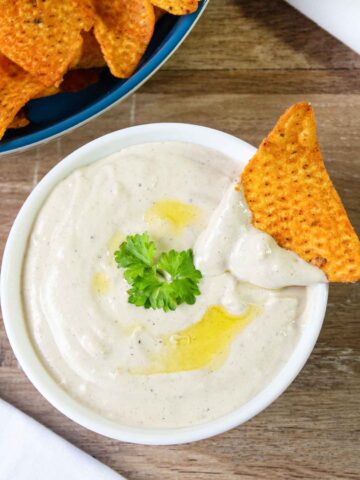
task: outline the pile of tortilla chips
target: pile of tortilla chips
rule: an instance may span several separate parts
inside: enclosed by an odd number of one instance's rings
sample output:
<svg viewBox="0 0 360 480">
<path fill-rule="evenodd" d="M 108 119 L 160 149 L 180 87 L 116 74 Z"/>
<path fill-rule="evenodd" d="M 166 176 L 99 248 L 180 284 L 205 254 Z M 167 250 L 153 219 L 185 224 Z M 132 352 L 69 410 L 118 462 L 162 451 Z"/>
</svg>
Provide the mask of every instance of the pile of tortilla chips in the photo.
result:
<svg viewBox="0 0 360 480">
<path fill-rule="evenodd" d="M 165 12 L 182 15 L 194 12 L 198 7 L 199 0 L 0 0 L 0 140 L 8 128 L 19 128 L 29 124 L 23 107 L 31 99 L 54 94 L 63 91 L 75 91 L 97 81 L 100 68 L 107 65 L 114 76 L 120 78 L 127 78 L 132 75 L 140 61 L 152 37 L 156 20 Z"/>
</svg>

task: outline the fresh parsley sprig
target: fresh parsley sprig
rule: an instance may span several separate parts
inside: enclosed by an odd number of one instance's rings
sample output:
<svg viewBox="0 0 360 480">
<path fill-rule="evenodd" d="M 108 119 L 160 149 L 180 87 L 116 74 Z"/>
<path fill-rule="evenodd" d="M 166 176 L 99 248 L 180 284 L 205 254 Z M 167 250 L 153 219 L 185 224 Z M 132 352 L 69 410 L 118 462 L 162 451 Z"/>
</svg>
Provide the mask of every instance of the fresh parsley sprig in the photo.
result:
<svg viewBox="0 0 360 480">
<path fill-rule="evenodd" d="M 149 237 L 148 233 L 129 235 L 114 254 L 117 266 L 125 269 L 124 276 L 131 287 L 128 291 L 128 302 L 137 306 L 155 309 L 162 309 L 166 312 L 176 309 L 178 305 L 185 303 L 194 304 L 197 296 L 201 293 L 198 285 L 202 277 L 201 272 L 195 268 L 193 260 L 193 253 L 191 249 L 179 252 L 174 250 L 162 253 L 156 261 L 156 245 Z"/>
</svg>

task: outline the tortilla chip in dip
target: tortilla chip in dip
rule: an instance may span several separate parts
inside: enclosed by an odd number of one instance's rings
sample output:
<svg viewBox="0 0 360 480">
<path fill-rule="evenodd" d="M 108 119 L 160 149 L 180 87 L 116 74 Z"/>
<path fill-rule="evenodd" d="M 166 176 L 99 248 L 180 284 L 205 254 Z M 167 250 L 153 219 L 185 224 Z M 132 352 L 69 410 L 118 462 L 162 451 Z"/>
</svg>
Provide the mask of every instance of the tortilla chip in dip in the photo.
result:
<svg viewBox="0 0 360 480">
<path fill-rule="evenodd" d="M 241 182 L 246 200 L 252 213 L 254 226 L 272 236 L 280 246 L 296 252 L 300 257 L 323 270 L 330 282 L 353 282 L 360 279 L 360 242 L 351 224 L 341 200 L 332 183 L 326 170 L 319 147 L 313 110 L 310 104 L 302 102 L 294 105 L 281 117 L 272 131 L 262 143 L 258 151 L 245 168 L 241 176 Z"/>
<path fill-rule="evenodd" d="M 101 47 L 103 54 L 112 74 L 119 78 L 127 78 L 133 73 L 145 51 L 151 39 L 154 30 L 155 20 L 154 8 L 149 0 L 134 0 L 130 2 L 126 0 L 95 0 L 94 3 L 96 12 L 95 35 Z"/>
</svg>

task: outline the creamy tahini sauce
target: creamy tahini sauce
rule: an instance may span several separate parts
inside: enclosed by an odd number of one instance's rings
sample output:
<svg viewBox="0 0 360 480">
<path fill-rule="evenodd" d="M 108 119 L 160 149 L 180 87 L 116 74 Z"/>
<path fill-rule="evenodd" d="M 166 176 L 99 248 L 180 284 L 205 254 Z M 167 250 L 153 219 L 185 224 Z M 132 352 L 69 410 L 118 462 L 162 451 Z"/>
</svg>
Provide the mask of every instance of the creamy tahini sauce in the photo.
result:
<svg viewBox="0 0 360 480">
<path fill-rule="evenodd" d="M 31 235 L 23 273 L 23 301 L 30 332 L 39 355 L 56 381 L 72 396 L 103 416 L 128 425 L 155 427 L 171 427 L 195 424 L 218 417 L 240 406 L 262 389 L 286 362 L 296 343 L 305 318 L 306 288 L 297 287 L 269 290 L 248 283 L 264 277 L 249 275 L 251 267 L 240 267 L 241 253 L 236 248 L 235 234 L 230 232 L 231 241 L 215 240 L 206 228 L 212 215 L 232 181 L 238 176 L 238 164 L 216 152 L 199 146 L 172 142 L 134 146 L 74 172 L 55 188 L 40 211 Z M 204 277 L 200 285 L 201 293 L 194 306 L 182 305 L 173 312 L 147 310 L 130 305 L 126 299 L 128 286 L 113 259 L 114 252 L 127 235 L 146 230 L 156 240 L 159 250 L 193 248 L 202 231 L 207 231 L 196 245 L 196 259 L 204 268 Z M 288 261 L 279 256 L 275 262 L 280 270 L 289 268 Z M 218 245 L 232 254 L 230 260 L 216 253 Z M 237 213 L 232 220 L 250 227 L 245 213 L 244 221 Z M 230 223 L 212 219 L 219 229 L 230 227 Z"/>
<path fill-rule="evenodd" d="M 318 268 L 306 262 L 293 252 L 280 247 L 272 237 L 254 227 L 251 223 L 251 213 L 247 205 L 242 191 L 231 184 L 216 210 L 210 219 L 207 227 L 197 240 L 194 249 L 196 265 L 204 274 L 217 275 L 227 271 L 231 272 L 238 280 L 245 281 L 264 288 L 275 289 L 293 285 L 303 286 L 327 281 L 325 274 Z"/>
</svg>

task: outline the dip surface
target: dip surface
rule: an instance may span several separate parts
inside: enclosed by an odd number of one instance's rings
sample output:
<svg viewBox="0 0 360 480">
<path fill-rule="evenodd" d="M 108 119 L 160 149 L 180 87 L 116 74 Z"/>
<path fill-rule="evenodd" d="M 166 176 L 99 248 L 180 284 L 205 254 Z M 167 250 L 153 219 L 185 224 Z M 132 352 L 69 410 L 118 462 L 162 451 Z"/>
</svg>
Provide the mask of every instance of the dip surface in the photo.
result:
<svg viewBox="0 0 360 480">
<path fill-rule="evenodd" d="M 146 310 L 129 304 L 127 293 L 129 287 L 113 259 L 114 252 L 127 235 L 147 231 L 160 250 L 193 248 L 230 184 L 239 175 L 239 165 L 222 154 L 196 145 L 170 142 L 129 147 L 107 158 L 75 171 L 55 188 L 40 211 L 31 235 L 23 273 L 23 303 L 31 337 L 40 357 L 52 376 L 71 396 L 103 416 L 126 425 L 152 427 L 175 427 L 192 425 L 214 419 L 239 407 L 254 396 L 268 384 L 288 359 L 298 339 L 305 317 L 307 287 L 292 287 L 270 290 L 241 281 L 229 272 L 220 270 L 205 275 L 200 284 L 201 294 L 194 305 L 181 305 L 173 312 L 165 313 L 161 310 Z M 206 345 L 210 349 L 218 349 L 212 362 L 203 352 L 206 334 L 212 341 L 219 334 L 218 345 L 213 341 Z M 219 318 L 227 331 L 216 330 Z"/>
</svg>

